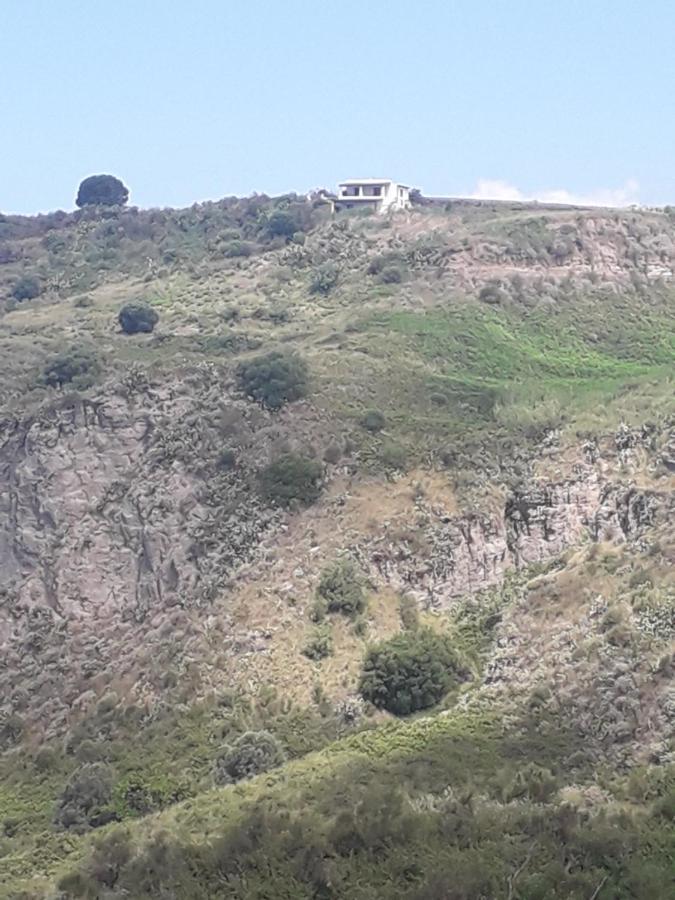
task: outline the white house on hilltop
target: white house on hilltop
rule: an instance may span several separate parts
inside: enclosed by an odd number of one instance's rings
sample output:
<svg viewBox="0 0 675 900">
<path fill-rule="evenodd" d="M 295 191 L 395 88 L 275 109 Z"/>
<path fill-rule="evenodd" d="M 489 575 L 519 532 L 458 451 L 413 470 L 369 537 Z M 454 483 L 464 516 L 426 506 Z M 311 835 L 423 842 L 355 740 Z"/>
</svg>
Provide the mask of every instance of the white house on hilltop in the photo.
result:
<svg viewBox="0 0 675 900">
<path fill-rule="evenodd" d="M 410 205 L 410 187 L 387 179 L 367 178 L 369 179 L 352 179 L 341 182 L 338 186 L 337 196 L 334 201 L 334 209 L 372 208 L 378 214 L 391 210 L 407 209 Z"/>
</svg>

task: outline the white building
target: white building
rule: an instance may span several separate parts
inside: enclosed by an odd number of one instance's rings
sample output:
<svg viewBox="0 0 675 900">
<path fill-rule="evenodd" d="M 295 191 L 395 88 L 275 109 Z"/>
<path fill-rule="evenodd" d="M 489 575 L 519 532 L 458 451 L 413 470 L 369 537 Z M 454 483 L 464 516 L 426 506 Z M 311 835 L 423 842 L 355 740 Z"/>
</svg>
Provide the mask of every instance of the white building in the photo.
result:
<svg viewBox="0 0 675 900">
<path fill-rule="evenodd" d="M 407 209 L 410 205 L 410 187 L 387 179 L 352 179 L 341 182 L 338 186 L 337 197 L 334 202 L 335 209 L 365 208 L 371 208 L 378 213 L 394 210 Z"/>
</svg>

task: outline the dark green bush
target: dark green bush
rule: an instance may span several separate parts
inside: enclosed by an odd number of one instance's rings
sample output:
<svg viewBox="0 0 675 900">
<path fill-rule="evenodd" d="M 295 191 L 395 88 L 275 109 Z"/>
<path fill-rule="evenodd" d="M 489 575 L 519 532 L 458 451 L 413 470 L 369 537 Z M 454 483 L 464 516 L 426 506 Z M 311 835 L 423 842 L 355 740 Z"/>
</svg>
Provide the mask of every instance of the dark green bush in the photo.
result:
<svg viewBox="0 0 675 900">
<path fill-rule="evenodd" d="M 263 469 L 260 475 L 260 484 L 262 494 L 267 501 L 275 505 L 287 506 L 294 502 L 299 502 L 307 505 L 315 501 L 319 495 L 321 489 L 322 467 L 317 461 L 296 454 L 290 453 L 283 455 Z"/>
<path fill-rule="evenodd" d="M 364 664 L 360 682 L 360 692 L 366 700 L 397 715 L 407 715 L 417 710 L 427 708 L 438 702 L 458 678 L 460 671 L 457 656 L 447 636 L 437 634 L 429 628 L 422 628 L 415 631 L 407 631 L 375 645 L 369 649 Z"/>
<path fill-rule="evenodd" d="M 293 402 L 307 395 L 308 387 L 308 369 L 303 359 L 295 353 L 274 351 L 254 358 L 240 365 L 237 371 L 237 376 L 241 389 L 249 396 L 267 408 L 275 410 L 287 403 Z"/>
<path fill-rule="evenodd" d="M 369 431 L 374 432 L 380 431 L 385 427 L 386 421 L 384 414 L 380 410 L 371 409 L 364 414 L 360 421 L 361 426 Z"/>
<path fill-rule="evenodd" d="M 145 302 L 136 301 L 125 304 L 120 310 L 118 316 L 118 321 L 123 332 L 127 334 L 146 333 L 152 332 L 159 319 L 158 312 Z"/>
<path fill-rule="evenodd" d="M 79 187 L 75 204 L 79 207 L 94 205 L 125 205 L 129 196 L 128 188 L 117 178 L 110 175 L 103 174 L 88 177 L 83 180 Z"/>
<path fill-rule="evenodd" d="M 353 617 L 365 610 L 366 600 L 362 575 L 358 570 L 353 561 L 346 559 L 341 559 L 323 571 L 317 589 L 317 597 L 325 601 L 328 612 L 340 612 Z"/>
<path fill-rule="evenodd" d="M 267 219 L 265 229 L 266 232 L 269 237 L 279 237 L 292 238 L 295 233 L 299 230 L 297 218 L 288 210 L 278 209 L 272 212 Z"/>
<path fill-rule="evenodd" d="M 41 292 L 41 285 L 39 279 L 34 276 L 27 275 L 19 278 L 12 288 L 12 295 L 15 300 L 20 301 L 33 299 L 39 296 Z"/>
<path fill-rule="evenodd" d="M 326 627 L 321 627 L 316 629 L 303 648 L 302 653 L 308 658 L 314 661 L 318 661 L 332 655 L 333 651 L 333 641 L 331 633 Z"/>
<path fill-rule="evenodd" d="M 312 274 L 310 281 L 310 292 L 314 294 L 320 294 L 327 295 L 337 284 L 339 277 L 339 268 L 333 263 L 325 263 L 317 268 Z"/>
<path fill-rule="evenodd" d="M 253 246 L 248 242 L 236 239 L 225 243 L 222 247 L 222 255 L 227 258 L 250 257 L 253 251 Z"/>
<path fill-rule="evenodd" d="M 286 756 L 280 743 L 269 731 L 248 731 L 236 739 L 232 745 L 226 745 L 216 759 L 214 767 L 214 777 L 217 784 L 227 784 L 249 778 L 283 764 L 286 760 Z"/>
<path fill-rule="evenodd" d="M 379 458 L 385 469 L 394 470 L 405 470 L 407 463 L 407 454 L 405 448 L 395 442 L 387 441 L 381 447 L 379 453 Z"/>
<path fill-rule="evenodd" d="M 403 272 L 398 266 L 390 265 L 382 269 L 379 278 L 380 282 L 384 284 L 390 284 L 401 283 L 403 280 Z"/>
<path fill-rule="evenodd" d="M 85 830 L 98 824 L 103 824 L 105 809 L 112 797 L 113 776 L 109 767 L 101 763 L 87 763 L 75 770 L 66 784 L 58 800 L 54 815 L 54 823 L 65 829 Z"/>
<path fill-rule="evenodd" d="M 370 261 L 367 268 L 368 274 L 380 276 L 380 280 L 385 280 L 381 278 L 385 270 L 390 269 L 394 269 L 399 272 L 402 278 L 406 265 L 406 260 L 404 254 L 394 251 L 390 251 L 374 256 Z"/>
<path fill-rule="evenodd" d="M 225 448 L 219 453 L 217 461 L 218 468 L 226 471 L 235 468 L 237 463 L 237 456 L 235 450 L 231 448 Z"/>
<path fill-rule="evenodd" d="M 479 290 L 479 299 L 483 302 L 490 304 L 498 304 L 502 303 L 507 299 L 507 295 L 498 282 L 492 282 L 485 285 Z"/>
<path fill-rule="evenodd" d="M 44 384 L 55 387 L 60 387 L 68 383 L 72 383 L 74 387 L 83 388 L 90 386 L 99 372 L 100 368 L 97 358 L 91 349 L 80 347 L 75 347 L 56 355 L 49 360 L 43 369 L 42 380 Z"/>
</svg>

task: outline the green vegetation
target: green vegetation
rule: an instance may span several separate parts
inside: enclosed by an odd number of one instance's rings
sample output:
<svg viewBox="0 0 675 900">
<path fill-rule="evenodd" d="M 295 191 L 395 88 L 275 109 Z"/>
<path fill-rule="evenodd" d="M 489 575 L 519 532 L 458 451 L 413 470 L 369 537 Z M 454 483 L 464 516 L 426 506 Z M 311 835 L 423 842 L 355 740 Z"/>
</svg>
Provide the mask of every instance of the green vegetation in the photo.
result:
<svg viewBox="0 0 675 900">
<path fill-rule="evenodd" d="M 445 635 L 439 635 L 427 627 L 412 631 L 407 631 L 387 641 L 380 642 L 369 649 L 363 668 L 360 684 L 360 692 L 366 700 L 397 715 L 407 715 L 418 710 L 427 708 L 437 703 L 463 673 L 450 638 Z"/>
<path fill-rule="evenodd" d="M 42 378 L 45 384 L 54 387 L 61 387 L 66 384 L 71 384 L 77 388 L 86 388 L 92 384 L 100 369 L 98 359 L 93 351 L 86 347 L 74 347 L 69 350 L 60 353 L 51 358 L 44 367 Z"/>
<path fill-rule="evenodd" d="M 366 606 L 366 600 L 363 576 L 352 560 L 345 558 L 337 561 L 322 571 L 317 590 L 317 598 L 325 607 L 328 612 L 338 612 L 353 618 L 364 611 Z"/>
<path fill-rule="evenodd" d="M 308 658 L 314 661 L 319 661 L 333 654 L 334 650 L 332 635 L 329 629 L 325 627 L 320 627 L 315 630 L 302 649 L 302 653 Z"/>
<path fill-rule="evenodd" d="M 118 315 L 118 319 L 121 329 L 125 334 L 148 333 L 152 332 L 159 319 L 158 313 L 149 304 L 142 302 L 131 302 L 124 305 L 120 310 Z"/>
<path fill-rule="evenodd" d="M 339 279 L 339 270 L 336 264 L 330 263 L 325 263 L 317 268 L 312 274 L 310 282 L 310 293 L 328 295 L 337 284 Z"/>
<path fill-rule="evenodd" d="M 0 218 L 0 267 L 3 415 L 13 430 L 24 419 L 70 434 L 60 411 L 111 403 L 155 424 L 143 462 L 182 487 L 168 498 L 146 490 L 120 462 L 95 511 L 102 530 L 110 522 L 131 557 L 150 556 L 129 517 L 171 522 L 179 507 L 194 508 L 175 565 L 195 572 L 198 593 L 181 570 L 177 594 L 126 606 L 98 632 L 77 621 L 82 680 L 58 668 L 61 647 L 43 643 L 37 599 L 26 613 L 11 578 L 1 592 L 10 632 L 35 615 L 16 652 L 35 669 L 24 695 L 8 650 L 5 708 L 0 725 L 0 895 L 34 900 L 47 896 L 194 900 L 287 898 L 565 900 L 640 900 L 671 895 L 675 783 L 665 701 L 673 673 L 670 521 L 618 547 L 609 542 L 574 551 L 468 598 L 445 594 L 444 579 L 454 564 L 455 514 L 485 520 L 486 538 L 513 493 L 534 476 L 556 480 L 593 467 L 584 454 L 600 453 L 598 469 L 658 504 L 670 491 L 675 317 L 672 287 L 647 273 L 672 266 L 673 221 L 657 212 L 575 213 L 480 207 L 423 208 L 402 218 L 329 217 L 301 196 L 233 198 L 179 210 L 127 210 L 122 200 L 89 200 L 74 214 Z M 42 532 L 26 532 L 21 565 L 31 569 L 35 535 L 50 534 L 35 571 L 35 596 L 57 576 L 62 532 L 50 532 L 55 500 L 35 492 Z M 113 688 L 104 689 L 97 654 L 115 640 L 138 643 Z M 52 677 L 73 707 L 61 721 L 48 719 Z M 46 288 L 39 303 L 22 305 L 11 298 L 22 278 Z M 618 464 L 614 429 L 623 421 L 655 430 L 631 433 Z M 127 297 L 152 297 L 152 306 L 132 304 L 129 329 L 121 319 Z M 55 396 L 47 387 L 86 391 L 96 381 L 91 397 Z M 162 329 L 149 340 L 129 340 L 124 333 L 151 332 L 159 314 Z M 211 573 L 201 564 L 223 548 L 223 567 Z M 561 629 L 584 629 L 580 641 L 560 640 Z M 610 694 L 619 671 L 630 673 L 620 694 Z M 43 622 L 52 636 L 67 608 Z M 259 507 L 263 502 L 295 511 L 291 517 Z M 500 573 L 487 551 L 486 580 Z M 357 558 L 378 581 L 372 593 Z M 618 276 L 605 274 L 605 259 L 616 259 Z"/>
<path fill-rule="evenodd" d="M 246 779 L 279 766 L 287 759 L 280 742 L 268 731 L 249 731 L 239 736 L 234 743 L 223 748 L 215 760 L 214 777 L 217 784 L 225 784 Z"/>
<path fill-rule="evenodd" d="M 12 289 L 12 295 L 14 299 L 20 302 L 26 300 L 34 299 L 40 295 L 41 291 L 41 284 L 37 277 L 29 275 L 25 275 L 17 280 Z"/>
<path fill-rule="evenodd" d="M 371 432 L 377 432 L 383 429 L 386 423 L 386 419 L 383 413 L 380 410 L 372 409 L 366 412 L 361 419 L 360 423 L 362 427 Z"/>
<path fill-rule="evenodd" d="M 123 206 L 128 201 L 129 189 L 117 178 L 110 175 L 95 175 L 85 178 L 80 184 L 75 204 L 79 207 L 102 205 L 107 206 Z"/>
<path fill-rule="evenodd" d="M 275 351 L 259 356 L 241 364 L 236 372 L 240 387 L 249 396 L 267 408 L 277 410 L 287 403 L 293 402 L 306 396 L 308 389 L 308 368 L 303 359 L 297 354 L 279 351 Z"/>
<path fill-rule="evenodd" d="M 82 830 L 104 824 L 111 819 L 106 809 L 112 797 L 113 775 L 109 767 L 102 763 L 85 763 L 71 775 L 58 802 L 54 817 L 55 823 L 65 829 Z"/>
<path fill-rule="evenodd" d="M 263 497 L 273 505 L 288 506 L 295 502 L 305 505 L 313 503 L 320 495 L 323 470 L 321 464 L 315 460 L 292 453 L 283 455 L 263 469 L 260 475 L 260 486 Z"/>
</svg>

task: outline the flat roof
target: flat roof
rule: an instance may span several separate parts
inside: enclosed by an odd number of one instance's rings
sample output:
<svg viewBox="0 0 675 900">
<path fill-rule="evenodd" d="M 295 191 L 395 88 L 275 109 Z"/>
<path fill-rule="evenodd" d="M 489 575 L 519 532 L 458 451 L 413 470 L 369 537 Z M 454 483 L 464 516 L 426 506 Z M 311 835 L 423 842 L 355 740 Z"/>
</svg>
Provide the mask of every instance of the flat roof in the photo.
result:
<svg viewBox="0 0 675 900">
<path fill-rule="evenodd" d="M 380 184 L 391 183 L 393 179 L 385 178 L 380 179 L 374 178 L 362 178 L 360 179 L 349 179 L 338 183 L 341 185 L 372 184 Z"/>
</svg>

